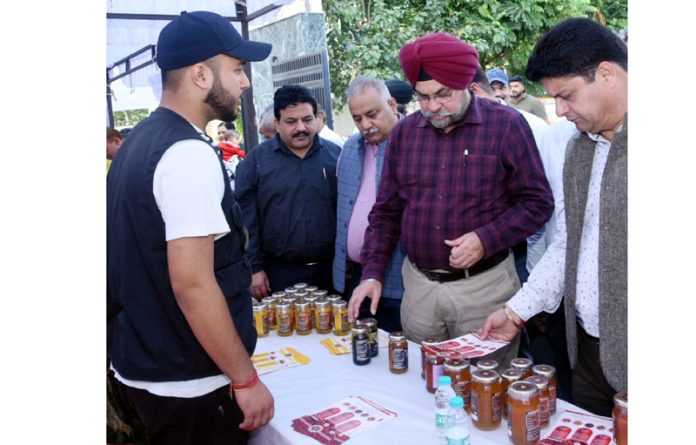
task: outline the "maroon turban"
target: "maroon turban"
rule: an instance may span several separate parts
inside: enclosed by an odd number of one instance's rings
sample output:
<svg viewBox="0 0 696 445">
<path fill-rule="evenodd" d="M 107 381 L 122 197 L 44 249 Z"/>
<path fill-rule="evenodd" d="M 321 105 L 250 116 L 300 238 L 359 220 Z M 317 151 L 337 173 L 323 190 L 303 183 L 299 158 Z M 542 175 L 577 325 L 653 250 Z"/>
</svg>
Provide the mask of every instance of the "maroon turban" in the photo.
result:
<svg viewBox="0 0 696 445">
<path fill-rule="evenodd" d="M 476 48 L 454 36 L 440 32 L 424 35 L 416 40 L 406 44 L 401 48 L 399 56 L 403 71 L 414 88 L 417 81 L 430 78 L 434 79 L 446 86 L 454 89 L 461 90 L 467 89 L 476 72 L 478 64 L 478 54 Z M 423 70 L 427 75 L 421 78 Z"/>
</svg>

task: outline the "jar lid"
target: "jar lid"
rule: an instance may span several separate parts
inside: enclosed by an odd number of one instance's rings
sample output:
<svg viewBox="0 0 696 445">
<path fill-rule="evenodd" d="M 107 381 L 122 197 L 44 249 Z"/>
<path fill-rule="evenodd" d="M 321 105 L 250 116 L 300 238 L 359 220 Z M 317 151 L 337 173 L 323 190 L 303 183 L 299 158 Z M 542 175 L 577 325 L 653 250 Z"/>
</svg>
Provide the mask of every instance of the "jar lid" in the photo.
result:
<svg viewBox="0 0 696 445">
<path fill-rule="evenodd" d="M 526 381 L 534 384 L 541 390 L 547 389 L 548 385 L 548 380 L 546 377 L 539 375 L 534 375 L 527 378 Z"/>
<path fill-rule="evenodd" d="M 307 286 L 304 290 L 311 293 L 318 291 L 318 287 L 313 285 L 309 285 L 311 286 Z"/>
<path fill-rule="evenodd" d="M 538 395 L 538 389 L 536 385 L 530 382 L 526 381 L 517 381 L 510 384 L 508 388 L 507 393 L 508 397 L 519 400 L 526 400 L 530 398 Z"/>
<path fill-rule="evenodd" d="M 376 328 L 377 326 L 377 320 L 373 318 L 367 318 L 360 320 L 360 322 L 369 328 Z"/>
<path fill-rule="evenodd" d="M 481 370 L 495 370 L 498 366 L 498 362 L 492 359 L 483 359 L 485 360 L 480 360 L 476 363 L 476 367 Z"/>
<path fill-rule="evenodd" d="M 303 301 L 305 302 L 296 302 L 295 305 L 296 309 L 301 310 L 308 310 L 310 307 L 310 302 Z"/>
<path fill-rule="evenodd" d="M 268 304 L 264 302 L 254 301 L 253 306 L 253 310 L 256 311 L 262 311 L 267 309 L 268 305 Z"/>
<path fill-rule="evenodd" d="M 526 358 L 514 358 L 513 360 L 512 358 L 510 365 L 513 367 L 521 369 L 526 369 L 531 367 L 532 366 L 532 362 L 530 359 Z"/>
<path fill-rule="evenodd" d="M 304 299 L 306 297 L 310 295 L 310 293 L 303 290 L 299 290 L 295 292 L 295 295 L 296 297 Z"/>
<path fill-rule="evenodd" d="M 364 325 L 360 324 L 358 324 L 351 329 L 352 334 L 356 335 L 357 334 L 367 334 L 367 329 Z"/>
<path fill-rule="evenodd" d="M 496 371 L 492 370 L 482 370 L 480 369 L 472 373 L 472 379 L 477 382 L 487 384 L 493 383 L 498 380 L 499 375 Z"/>
<path fill-rule="evenodd" d="M 341 309 L 339 308 L 347 307 L 347 302 L 346 302 L 342 300 L 340 301 L 334 301 L 333 303 L 333 307 Z"/>
<path fill-rule="evenodd" d="M 389 334 L 389 340 L 392 341 L 402 341 L 406 339 L 406 338 L 405 334 L 401 331 L 396 331 Z"/>
<path fill-rule="evenodd" d="M 328 294 L 329 293 L 325 290 L 315 290 L 310 292 L 314 295 L 318 297 L 326 297 Z M 306 290 L 308 290 L 307 288 Z"/>
<path fill-rule="evenodd" d="M 627 408 L 628 401 L 627 400 L 627 391 L 621 391 L 614 395 L 613 399 L 615 404 L 622 408 Z"/>
<path fill-rule="evenodd" d="M 276 291 L 278 292 L 273 292 L 273 294 L 271 296 L 277 299 L 279 299 L 286 296 L 287 294 L 283 291 Z"/>
<path fill-rule="evenodd" d="M 510 382 L 514 382 L 520 380 L 523 376 L 523 372 L 520 370 L 516 368 L 508 368 L 502 372 L 501 375 L 502 378 Z"/>
<path fill-rule="evenodd" d="M 445 362 L 444 366 L 445 370 L 460 371 L 469 368 L 469 361 L 465 359 L 455 358 L 449 357 Z"/>
<path fill-rule="evenodd" d="M 316 299 L 317 301 L 319 297 L 313 294 L 311 294 L 306 296 L 302 299 L 307 302 L 316 302 Z"/>
<path fill-rule="evenodd" d="M 341 296 L 336 294 L 331 294 L 333 295 L 330 295 L 326 298 L 330 301 L 342 301 L 343 299 Z"/>
<path fill-rule="evenodd" d="M 320 308 L 329 307 L 331 304 L 332 303 L 326 300 L 327 299 L 319 298 L 314 303 L 315 307 Z"/>
<path fill-rule="evenodd" d="M 289 287 L 284 290 L 286 294 L 294 294 L 297 290 L 297 289 L 293 287 Z"/>
<path fill-rule="evenodd" d="M 276 309 L 278 312 L 289 311 L 292 309 L 292 305 L 288 303 L 280 301 L 276 306 Z"/>
<path fill-rule="evenodd" d="M 295 283 L 293 287 L 297 289 L 305 289 L 308 285 L 307 283 L 301 282 L 299 283 Z"/>
<path fill-rule="evenodd" d="M 294 304 L 297 300 L 298 299 L 294 296 L 286 296 L 282 298 L 281 297 L 281 302 L 289 304 Z"/>
<path fill-rule="evenodd" d="M 555 368 L 552 366 L 544 364 L 540 364 L 538 365 L 534 365 L 532 369 L 532 370 L 534 374 L 543 376 L 548 378 L 549 380 L 555 376 L 556 372 Z"/>
<path fill-rule="evenodd" d="M 261 301 L 266 303 L 269 304 L 275 304 L 277 300 L 277 298 L 272 296 L 266 296 L 268 297 L 264 297 Z"/>
</svg>

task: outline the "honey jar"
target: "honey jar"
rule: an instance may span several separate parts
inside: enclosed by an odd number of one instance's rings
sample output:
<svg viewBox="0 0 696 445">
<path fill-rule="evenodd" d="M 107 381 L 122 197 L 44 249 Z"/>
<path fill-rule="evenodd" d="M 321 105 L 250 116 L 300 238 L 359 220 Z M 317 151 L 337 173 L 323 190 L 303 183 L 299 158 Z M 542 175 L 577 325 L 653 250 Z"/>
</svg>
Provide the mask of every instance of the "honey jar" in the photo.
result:
<svg viewBox="0 0 696 445">
<path fill-rule="evenodd" d="M 268 307 L 267 303 L 261 302 L 254 300 L 253 305 L 253 324 L 256 330 L 258 337 L 264 337 L 268 336 L 269 332 L 268 319 Z"/>
<path fill-rule="evenodd" d="M 536 385 L 539 391 L 539 412 L 540 424 L 542 428 L 549 425 L 550 415 L 548 385 L 548 381 L 545 377 L 538 375 L 533 375 L 525 380 Z"/>
<path fill-rule="evenodd" d="M 438 378 L 444 374 L 444 365 L 446 354 L 426 351 L 426 362 L 425 373 L 426 389 L 431 393 L 435 393 L 438 385 Z"/>
<path fill-rule="evenodd" d="M 526 379 L 532 375 L 532 360 L 525 358 L 515 358 L 511 360 L 510 366 L 514 368 L 519 369 L 523 372 L 523 378 Z"/>
<path fill-rule="evenodd" d="M 310 285 L 305 288 L 304 287 L 304 292 L 305 291 L 311 294 L 319 290 L 317 286 L 311 285 Z"/>
<path fill-rule="evenodd" d="M 471 397 L 471 414 L 472 422 L 479 430 L 492 430 L 498 427 L 501 421 L 503 404 L 502 399 L 502 389 L 498 372 L 491 370 L 479 370 L 472 373 Z"/>
<path fill-rule="evenodd" d="M 379 352 L 378 333 L 378 329 L 377 320 L 374 318 L 367 318 L 360 321 L 368 330 L 368 334 L 370 341 L 370 349 L 371 357 L 376 357 Z"/>
<path fill-rule="evenodd" d="M 371 360 L 369 340 L 368 330 L 364 325 L 358 324 L 351 329 L 352 339 L 352 355 L 354 364 L 361 366 L 364 365 L 369 364 Z"/>
<path fill-rule="evenodd" d="M 623 391 L 614 395 L 614 406 L 612 414 L 614 428 L 614 442 L 618 445 L 628 445 L 627 435 L 628 437 L 628 417 L 627 396 L 627 392 Z"/>
<path fill-rule="evenodd" d="M 328 294 L 329 293 L 325 290 L 320 290 L 316 289 L 318 290 L 311 291 L 311 295 L 313 295 L 319 298 L 327 298 Z"/>
<path fill-rule="evenodd" d="M 299 335 L 307 335 L 311 333 L 311 317 L 310 302 L 296 302 L 295 307 L 296 333 Z"/>
<path fill-rule="evenodd" d="M 351 324 L 348 319 L 348 314 L 347 303 L 341 299 L 341 300 L 336 302 L 332 304 L 333 314 L 333 322 L 334 320 L 333 330 L 334 334 L 338 336 L 343 336 L 349 334 L 351 329 Z"/>
<path fill-rule="evenodd" d="M 333 314 L 332 310 L 331 303 L 324 299 L 319 299 L 314 302 L 315 310 L 315 325 L 317 333 L 322 334 L 327 334 L 331 332 L 333 325 Z"/>
<path fill-rule="evenodd" d="M 532 371 L 534 375 L 540 375 L 547 378 L 548 382 L 549 404 L 549 409 L 550 415 L 554 415 L 556 411 L 557 401 L 557 386 L 556 371 L 554 367 L 549 365 L 543 364 L 538 365 L 533 365 Z"/>
<path fill-rule="evenodd" d="M 277 320 L 276 307 L 277 299 L 271 296 L 269 296 L 262 299 L 261 301 L 267 304 L 268 310 L 268 318 L 267 316 L 269 330 L 273 330 L 277 329 Z"/>
<path fill-rule="evenodd" d="M 501 383 L 504 402 L 504 418 L 509 419 L 508 399 L 506 395 L 509 387 L 514 382 L 522 380 L 523 375 L 521 370 L 514 368 L 509 368 L 501 373 Z"/>
<path fill-rule="evenodd" d="M 432 346 L 436 344 L 437 343 L 437 339 L 433 338 L 425 338 L 421 343 L 421 376 L 424 380 L 425 378 L 426 356 L 425 349 L 422 347 L 428 346 Z"/>
<path fill-rule="evenodd" d="M 315 303 L 318 298 L 312 294 L 310 294 L 304 298 L 304 301 L 310 304 L 310 329 L 314 329 L 316 328 L 315 324 L 316 320 L 316 310 Z"/>
<path fill-rule="evenodd" d="M 464 402 L 464 408 L 469 414 L 471 411 L 470 400 L 471 382 L 470 361 L 466 359 L 455 358 L 449 357 L 444 364 L 444 375 L 449 376 L 452 382 L 452 386 L 457 396 L 462 398 Z"/>
<path fill-rule="evenodd" d="M 514 445 L 534 445 L 540 440 L 540 419 L 538 389 L 536 385 L 527 381 L 516 381 L 510 385 L 507 392 L 510 411 L 508 422 L 508 435 Z"/>
<path fill-rule="evenodd" d="M 390 334 L 389 337 L 389 367 L 391 373 L 398 374 L 402 374 L 408 371 L 408 342 L 403 332 L 398 331 Z"/>
<path fill-rule="evenodd" d="M 492 359 L 485 359 L 483 360 L 479 360 L 476 364 L 476 366 L 478 370 L 492 370 L 497 372 L 497 369 L 499 365 L 498 362 Z"/>
<path fill-rule="evenodd" d="M 278 320 L 278 335 L 284 337 L 292 335 L 294 330 L 294 305 L 282 302 L 278 304 L 277 303 L 276 308 Z"/>
</svg>

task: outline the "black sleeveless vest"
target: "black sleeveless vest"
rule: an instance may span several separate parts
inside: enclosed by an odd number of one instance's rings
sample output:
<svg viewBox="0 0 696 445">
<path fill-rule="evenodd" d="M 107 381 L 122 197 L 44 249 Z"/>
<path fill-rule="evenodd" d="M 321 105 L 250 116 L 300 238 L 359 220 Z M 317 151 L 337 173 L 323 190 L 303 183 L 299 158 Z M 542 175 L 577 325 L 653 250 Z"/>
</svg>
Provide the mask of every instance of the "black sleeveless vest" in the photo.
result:
<svg viewBox="0 0 696 445">
<path fill-rule="evenodd" d="M 107 180 L 107 351 L 115 369 L 126 379 L 151 381 L 178 381 L 207 377 L 221 372 L 196 339 L 176 301 L 171 287 L 167 261 L 167 244 L 165 240 L 165 226 L 153 194 L 153 179 L 156 166 L 167 149 L 176 142 L 187 139 L 203 139 L 190 123 L 171 110 L 159 108 L 130 132 L 112 163 Z M 224 167 L 220 162 L 220 173 L 224 179 L 225 189 L 221 206 L 231 231 L 215 242 L 214 263 L 216 279 L 224 295 L 237 332 L 251 356 L 256 345 L 256 332 L 252 324 L 251 296 L 249 290 L 252 275 L 245 254 L 248 234 L 243 226 L 240 208 L 234 198 Z"/>
</svg>

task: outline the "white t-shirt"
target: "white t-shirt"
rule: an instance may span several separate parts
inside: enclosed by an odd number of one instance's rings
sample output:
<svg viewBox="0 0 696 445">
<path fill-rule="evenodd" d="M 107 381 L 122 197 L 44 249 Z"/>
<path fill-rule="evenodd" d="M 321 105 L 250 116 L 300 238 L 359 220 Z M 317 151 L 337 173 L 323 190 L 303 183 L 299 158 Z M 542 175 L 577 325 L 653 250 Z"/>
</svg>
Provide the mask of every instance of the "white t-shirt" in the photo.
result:
<svg viewBox="0 0 696 445">
<path fill-rule="evenodd" d="M 229 233 L 230 229 L 221 207 L 224 190 L 224 179 L 218 158 L 212 147 L 203 141 L 191 139 L 177 142 L 170 147 L 161 158 L 155 170 L 153 181 L 153 193 L 165 223 L 166 241 L 187 237 L 209 236 L 214 233 L 216 240 Z M 222 374 L 203 378 L 184 381 L 162 382 L 138 381 L 124 378 L 114 369 L 115 377 L 127 386 L 145 390 L 155 395 L 186 398 L 197 397 L 211 392 L 229 383 L 229 379 Z"/>
</svg>

